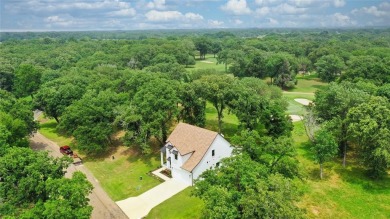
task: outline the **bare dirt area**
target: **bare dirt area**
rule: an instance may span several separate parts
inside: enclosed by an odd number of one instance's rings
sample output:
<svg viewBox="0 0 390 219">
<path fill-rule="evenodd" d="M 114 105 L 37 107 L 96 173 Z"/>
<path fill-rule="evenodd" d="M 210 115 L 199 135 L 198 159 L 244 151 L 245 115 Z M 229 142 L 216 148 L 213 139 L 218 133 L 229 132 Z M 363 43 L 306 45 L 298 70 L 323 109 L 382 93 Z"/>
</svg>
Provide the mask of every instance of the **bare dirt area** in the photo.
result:
<svg viewBox="0 0 390 219">
<path fill-rule="evenodd" d="M 93 207 L 93 211 L 91 217 L 93 219 L 122 219 L 128 218 L 122 211 L 118 206 L 105 192 L 100 185 L 98 181 L 86 167 L 81 164 L 76 166 L 72 163 L 66 172 L 65 177 L 70 177 L 76 171 L 80 171 L 84 173 L 89 181 L 91 182 L 94 188 L 92 192 L 89 196 L 91 206 Z M 37 131 L 30 139 L 30 143 L 31 147 L 35 150 L 44 150 L 48 151 L 51 156 L 55 157 L 59 157 L 63 156 L 59 151 L 59 147 L 56 143 L 51 141 Z"/>
</svg>

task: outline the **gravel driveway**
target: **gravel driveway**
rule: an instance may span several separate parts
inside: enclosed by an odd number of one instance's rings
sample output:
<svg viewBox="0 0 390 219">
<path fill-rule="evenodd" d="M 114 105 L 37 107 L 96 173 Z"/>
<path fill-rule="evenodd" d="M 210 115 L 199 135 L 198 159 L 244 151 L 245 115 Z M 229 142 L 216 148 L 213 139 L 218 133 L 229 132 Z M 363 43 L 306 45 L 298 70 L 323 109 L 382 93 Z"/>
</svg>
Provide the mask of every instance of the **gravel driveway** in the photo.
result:
<svg viewBox="0 0 390 219">
<path fill-rule="evenodd" d="M 89 196 L 90 201 L 90 205 L 94 208 L 91 217 L 93 219 L 126 219 L 128 218 L 118 206 L 106 193 L 102 188 L 97 179 L 93 175 L 83 164 L 75 166 L 72 163 L 66 172 L 65 177 L 71 177 L 72 173 L 76 171 L 80 171 L 84 173 L 89 181 L 91 182 L 94 188 L 92 192 Z M 51 156 L 55 157 L 59 157 L 63 156 L 59 151 L 59 146 L 54 142 L 48 139 L 37 131 L 30 139 L 30 145 L 32 149 L 37 150 L 44 150 L 48 151 Z M 40 112 L 34 112 L 35 117 L 39 116 Z"/>
</svg>

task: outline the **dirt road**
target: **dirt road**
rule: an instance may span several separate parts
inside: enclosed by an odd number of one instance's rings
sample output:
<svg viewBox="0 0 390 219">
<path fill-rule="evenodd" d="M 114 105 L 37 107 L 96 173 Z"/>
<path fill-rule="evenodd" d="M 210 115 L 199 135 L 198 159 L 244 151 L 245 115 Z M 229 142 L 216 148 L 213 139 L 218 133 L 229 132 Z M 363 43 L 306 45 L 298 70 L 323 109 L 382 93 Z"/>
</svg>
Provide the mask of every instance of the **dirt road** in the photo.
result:
<svg viewBox="0 0 390 219">
<path fill-rule="evenodd" d="M 94 208 L 91 217 L 93 219 L 126 219 L 128 218 L 117 205 L 105 192 L 100 185 L 98 181 L 86 167 L 81 164 L 76 166 L 71 164 L 66 173 L 64 177 L 71 177 L 72 173 L 76 171 L 80 171 L 84 173 L 89 181 L 91 182 L 94 188 L 92 192 L 89 196 L 90 201 L 90 205 Z M 63 156 L 59 151 L 59 146 L 54 142 L 48 139 L 37 131 L 30 139 L 30 144 L 33 149 L 38 150 L 44 150 L 49 151 L 49 154 L 54 157 L 59 157 Z"/>
</svg>

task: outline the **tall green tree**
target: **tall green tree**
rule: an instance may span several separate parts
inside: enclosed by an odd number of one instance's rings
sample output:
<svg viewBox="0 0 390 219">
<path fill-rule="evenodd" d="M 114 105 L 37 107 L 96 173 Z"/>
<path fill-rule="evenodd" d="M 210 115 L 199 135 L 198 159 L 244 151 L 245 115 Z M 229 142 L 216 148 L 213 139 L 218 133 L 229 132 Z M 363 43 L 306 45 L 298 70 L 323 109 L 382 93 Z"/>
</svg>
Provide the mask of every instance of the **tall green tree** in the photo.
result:
<svg viewBox="0 0 390 219">
<path fill-rule="evenodd" d="M 95 154 L 106 150 L 111 145 L 112 141 L 111 135 L 115 132 L 115 128 L 113 124 L 115 120 L 116 116 L 114 111 L 116 107 L 124 103 L 127 99 L 125 93 L 118 94 L 109 90 L 97 92 L 93 90 L 88 90 L 81 99 L 76 101 L 66 109 L 59 124 L 58 128 L 68 134 L 74 136 L 79 149 L 90 154 Z"/>
<path fill-rule="evenodd" d="M 132 101 L 132 103 L 135 108 L 135 114 L 139 115 L 140 121 L 137 130 L 132 130 L 136 133 L 134 135 L 138 144 L 142 144 L 142 149 L 143 147 L 147 153 L 147 142 L 153 135 L 163 145 L 168 136 L 168 129 L 173 119 L 177 118 L 179 111 L 177 105 L 180 102 L 176 91 L 178 88 L 178 83 L 165 79 L 155 79 L 144 85 L 135 95 Z"/>
<path fill-rule="evenodd" d="M 330 82 L 335 80 L 337 76 L 340 76 L 343 69 L 344 69 L 345 65 L 342 59 L 335 55 L 324 55 L 326 56 L 322 56 L 320 59 L 319 58 L 315 64 L 319 78 L 324 81 L 326 82 Z"/>
<path fill-rule="evenodd" d="M 347 126 L 345 120 L 347 118 L 347 114 L 350 109 L 364 102 L 369 99 L 369 95 L 365 92 L 355 88 L 352 83 L 344 82 L 339 84 L 335 83 L 331 83 L 326 89 L 317 91 L 315 94 L 314 104 L 315 106 L 315 113 L 318 118 L 320 122 L 329 121 L 329 125 L 333 125 L 333 128 L 329 129 L 333 132 L 339 145 L 340 151 L 343 157 L 343 167 L 346 163 L 347 149 L 348 146 L 347 141 Z"/>
<path fill-rule="evenodd" d="M 37 152 L 33 151 L 29 148 L 20 148 L 14 147 L 7 150 L 6 154 L 0 158 L 0 176 L 2 180 L 0 184 L 0 197 L 2 201 L 0 205 L 0 215 L 18 218 L 89 218 L 93 209 L 88 203 L 88 195 L 92 190 L 92 186 L 87 180 L 84 174 L 76 171 L 71 179 L 64 179 L 65 170 L 71 162 L 69 157 L 55 158 L 48 156 L 48 152 Z"/>
<path fill-rule="evenodd" d="M 14 89 L 15 93 L 18 97 L 22 97 L 30 95 L 32 98 L 34 94 L 37 90 L 38 90 L 41 83 L 41 72 L 34 66 L 30 64 L 21 64 L 16 68 L 15 72 Z"/>
<path fill-rule="evenodd" d="M 250 159 L 248 155 L 242 154 L 224 160 L 219 168 L 212 170 L 208 170 L 202 174 L 202 180 L 196 183 L 196 189 L 193 194 L 205 201 L 205 207 L 203 211 L 203 217 L 208 218 L 267 218 L 271 217 L 290 218 L 298 218 L 302 217 L 302 212 L 293 204 L 299 196 L 297 185 L 292 181 L 277 174 L 269 174 L 266 167 Z"/>
<path fill-rule="evenodd" d="M 364 163 L 368 169 L 369 175 L 375 178 L 381 177 L 387 173 L 387 168 L 390 167 L 390 104 L 388 100 L 382 97 L 370 97 L 372 98 L 368 101 L 350 109 L 347 116 L 346 122 L 348 126 L 348 135 L 350 140 L 356 143 L 359 149 L 359 154 L 362 158 Z"/>
<path fill-rule="evenodd" d="M 209 76 L 205 76 L 194 83 L 198 83 L 197 86 L 202 88 L 201 93 L 207 100 L 211 102 L 214 107 L 217 111 L 218 127 L 220 134 L 222 131 L 222 125 L 223 113 L 228 105 L 233 99 L 235 95 L 233 91 L 233 87 L 235 82 L 235 79 L 229 76 L 221 75 L 211 75 Z"/>
<path fill-rule="evenodd" d="M 206 118 L 205 110 L 206 106 L 206 100 L 201 97 L 200 92 L 197 91 L 200 90 L 193 85 L 195 84 L 183 84 L 180 88 L 180 92 L 178 93 L 180 100 L 181 105 L 180 112 L 180 116 L 179 116 L 184 122 L 195 125 L 200 127 L 204 127 L 205 126 Z"/>
<path fill-rule="evenodd" d="M 336 155 L 338 150 L 338 146 L 333 136 L 328 130 L 322 129 L 318 131 L 315 134 L 314 142 L 311 149 L 313 152 L 313 156 L 315 160 L 320 166 L 320 177 L 322 180 L 323 176 L 323 164 L 327 161 L 332 158 Z"/>
</svg>

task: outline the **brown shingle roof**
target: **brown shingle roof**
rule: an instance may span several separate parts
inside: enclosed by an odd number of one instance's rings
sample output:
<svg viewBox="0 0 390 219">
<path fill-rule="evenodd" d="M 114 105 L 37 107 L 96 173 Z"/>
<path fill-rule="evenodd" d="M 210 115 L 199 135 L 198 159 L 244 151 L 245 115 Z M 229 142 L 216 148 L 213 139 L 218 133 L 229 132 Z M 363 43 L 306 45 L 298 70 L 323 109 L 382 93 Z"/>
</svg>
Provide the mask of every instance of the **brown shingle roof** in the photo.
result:
<svg viewBox="0 0 390 219">
<path fill-rule="evenodd" d="M 179 123 L 166 141 L 169 142 L 178 149 L 179 153 L 183 155 L 193 152 L 192 156 L 183 164 L 182 168 L 190 172 L 198 165 L 218 134 L 217 132 L 212 131 L 191 125 L 184 123 Z"/>
</svg>

